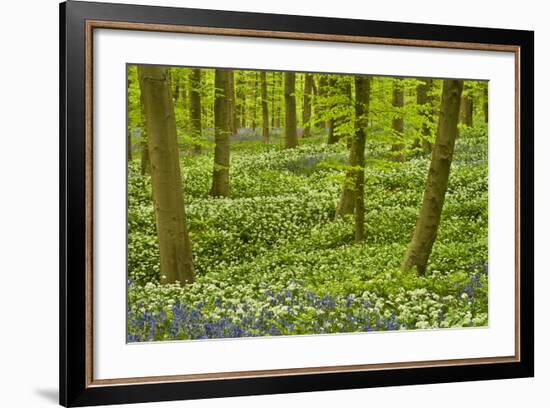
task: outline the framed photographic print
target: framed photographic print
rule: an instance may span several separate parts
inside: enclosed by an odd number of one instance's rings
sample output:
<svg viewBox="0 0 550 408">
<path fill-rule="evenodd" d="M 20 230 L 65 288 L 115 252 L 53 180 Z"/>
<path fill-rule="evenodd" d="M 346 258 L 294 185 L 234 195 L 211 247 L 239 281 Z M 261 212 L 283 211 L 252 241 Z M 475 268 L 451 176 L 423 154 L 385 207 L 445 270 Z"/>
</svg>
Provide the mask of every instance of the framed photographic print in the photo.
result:
<svg viewBox="0 0 550 408">
<path fill-rule="evenodd" d="M 61 236 L 60 255 L 60 404 L 79 406 L 534 376 L 533 279 L 533 155 L 534 33 L 525 31 L 67 1 L 60 6 L 61 86 L 60 129 Z"/>
</svg>

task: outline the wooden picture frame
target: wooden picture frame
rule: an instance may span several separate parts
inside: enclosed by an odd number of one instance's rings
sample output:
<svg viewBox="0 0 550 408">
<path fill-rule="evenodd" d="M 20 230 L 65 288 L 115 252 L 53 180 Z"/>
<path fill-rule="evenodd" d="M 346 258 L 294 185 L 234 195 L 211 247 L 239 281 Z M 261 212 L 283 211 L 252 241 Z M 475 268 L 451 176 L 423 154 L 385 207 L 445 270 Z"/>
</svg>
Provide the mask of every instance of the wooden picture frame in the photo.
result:
<svg viewBox="0 0 550 408">
<path fill-rule="evenodd" d="M 60 403 L 65 406 L 78 406 L 281 393 L 525 377 L 534 376 L 534 165 L 534 32 L 526 31 L 282 15 L 68 1 L 60 5 L 60 383 Z M 512 52 L 515 56 L 515 172 L 516 244 L 515 265 L 515 354 L 507 356 L 425 361 L 263 370 L 96 380 L 93 374 L 93 219 L 93 92 L 92 69 L 94 29 L 143 31 L 321 41 L 399 46 Z"/>
</svg>

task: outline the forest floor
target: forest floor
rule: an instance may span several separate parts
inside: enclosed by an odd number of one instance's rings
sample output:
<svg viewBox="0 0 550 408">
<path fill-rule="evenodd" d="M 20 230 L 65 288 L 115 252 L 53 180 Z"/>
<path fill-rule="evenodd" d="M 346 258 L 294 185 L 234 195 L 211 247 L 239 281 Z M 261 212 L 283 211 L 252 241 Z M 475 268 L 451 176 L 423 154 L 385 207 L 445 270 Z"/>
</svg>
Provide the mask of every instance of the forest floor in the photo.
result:
<svg viewBox="0 0 550 408">
<path fill-rule="evenodd" d="M 363 331 L 483 326 L 488 325 L 488 195 L 487 130 L 476 127 L 463 132 L 457 142 L 441 223 L 425 277 L 400 272 L 400 266 L 412 233 L 420 206 L 429 164 L 429 156 L 420 154 L 401 163 L 388 160 L 385 146 L 366 143 L 365 227 L 366 241 L 355 244 L 353 217 L 335 221 L 335 211 L 341 191 L 348 153 L 345 144 L 325 145 L 322 135 L 300 140 L 300 147 L 288 150 L 283 149 L 280 136 L 273 135 L 270 145 L 264 145 L 258 137 L 236 137 L 232 139 L 230 175 L 231 198 L 209 198 L 213 163 L 211 153 L 181 157 L 182 181 L 197 281 L 185 287 L 159 284 L 159 257 L 150 179 L 141 175 L 139 160 L 130 162 L 128 180 L 128 342 L 141 341 L 354 332 Z"/>
</svg>

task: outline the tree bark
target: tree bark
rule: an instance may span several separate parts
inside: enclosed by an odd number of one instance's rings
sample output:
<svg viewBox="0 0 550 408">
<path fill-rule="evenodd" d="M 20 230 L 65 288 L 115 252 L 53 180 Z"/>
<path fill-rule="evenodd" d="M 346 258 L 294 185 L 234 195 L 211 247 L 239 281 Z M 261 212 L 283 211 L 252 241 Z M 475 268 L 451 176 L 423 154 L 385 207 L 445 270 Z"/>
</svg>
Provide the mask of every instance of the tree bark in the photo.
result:
<svg viewBox="0 0 550 408">
<path fill-rule="evenodd" d="M 291 72 L 284 72 L 284 85 L 285 107 L 285 148 L 293 148 L 297 146 L 298 142 L 296 124 L 296 109 L 295 86 L 295 73 Z"/>
<path fill-rule="evenodd" d="M 189 85 L 190 83 L 189 100 L 190 132 L 193 141 L 199 142 L 202 138 L 202 129 L 201 106 L 201 69 L 191 69 L 189 75 Z M 193 143 L 193 153 L 201 153 L 201 147 L 200 143 Z"/>
<path fill-rule="evenodd" d="M 282 113 L 281 104 L 282 104 L 280 95 L 279 90 L 281 89 L 282 85 L 281 74 L 279 73 L 273 73 L 274 77 L 274 82 L 277 86 L 277 91 L 278 95 L 274 100 L 276 99 L 275 109 L 274 107 L 273 111 L 274 123 L 274 128 L 280 129 L 281 125 L 281 117 Z"/>
<path fill-rule="evenodd" d="M 229 176 L 230 154 L 229 138 L 231 133 L 231 118 L 230 105 L 228 96 L 231 90 L 230 83 L 230 71 L 225 69 L 215 69 L 215 87 L 216 91 L 215 95 L 214 106 L 215 144 L 213 177 L 212 186 L 210 191 L 210 195 L 216 197 L 229 197 Z"/>
<path fill-rule="evenodd" d="M 417 104 L 420 108 L 420 113 L 423 118 L 423 122 L 420 131 L 421 136 L 415 143 L 415 147 L 422 147 L 425 152 L 431 152 L 432 145 L 431 147 L 430 137 L 431 133 L 430 129 L 433 122 L 433 98 L 431 94 L 433 86 L 433 79 L 422 79 L 420 84 L 417 87 L 417 96 L 416 100 Z"/>
<path fill-rule="evenodd" d="M 253 91 L 253 103 L 252 124 L 252 128 L 254 135 L 256 128 L 257 124 L 256 120 L 257 116 L 257 100 L 258 80 L 258 71 L 254 72 Z"/>
<path fill-rule="evenodd" d="M 473 98 L 468 94 L 463 94 L 461 98 L 460 111 L 460 123 L 468 127 L 471 127 L 473 123 Z M 465 90 L 469 87 L 465 86 Z"/>
<path fill-rule="evenodd" d="M 327 121 L 323 119 L 321 112 L 327 108 L 325 101 L 327 94 L 327 79 L 326 75 L 319 74 L 319 78 L 317 90 L 317 94 L 315 110 L 316 116 L 316 127 L 326 129 L 327 127 L 326 125 Z M 321 102 L 319 105 L 319 100 Z"/>
<path fill-rule="evenodd" d="M 302 119 L 303 125 L 303 130 L 302 137 L 306 138 L 311 136 L 311 122 L 312 103 L 313 81 L 313 75 L 308 72 L 305 76 L 304 90 L 303 105 L 303 115 Z"/>
<path fill-rule="evenodd" d="M 271 76 L 272 85 L 271 92 L 271 128 L 275 128 L 275 103 L 276 97 L 275 99 L 276 92 L 275 94 L 276 82 L 276 78 L 275 73 L 272 73 Z"/>
<path fill-rule="evenodd" d="M 489 113 L 488 108 L 488 84 L 487 82 L 484 86 L 483 108 L 484 114 L 484 119 L 486 124 L 488 124 Z"/>
<path fill-rule="evenodd" d="M 355 141 L 356 166 L 358 167 L 355 177 L 355 241 L 359 242 L 363 241 L 365 237 L 364 224 L 364 184 L 365 150 L 366 134 L 367 130 L 371 88 L 371 77 L 363 76 L 355 76 L 355 90 L 356 94 L 355 107 L 355 136 L 352 142 L 352 147 Z"/>
<path fill-rule="evenodd" d="M 236 100 L 235 85 L 234 70 L 229 70 L 229 91 L 228 96 L 229 110 L 230 120 L 231 132 L 234 136 L 237 132 L 237 124 L 238 120 L 237 119 Z"/>
<path fill-rule="evenodd" d="M 262 109 L 262 138 L 264 143 L 269 143 L 269 122 L 268 101 L 267 78 L 267 74 L 264 70 L 261 73 L 261 87 Z"/>
<path fill-rule="evenodd" d="M 405 160 L 404 152 L 402 152 L 405 146 L 403 142 L 404 132 L 404 125 L 403 112 L 402 112 L 404 105 L 404 93 L 402 79 L 396 79 L 393 87 L 392 96 L 392 105 L 396 112 L 392 120 L 392 128 L 394 133 L 394 137 L 399 140 L 393 144 L 391 149 L 393 153 L 394 151 L 393 160 L 401 162 Z"/>
<path fill-rule="evenodd" d="M 134 129 L 130 129 L 128 125 L 127 130 L 127 161 L 129 164 L 132 160 L 132 130 Z M 132 80 L 131 80 L 129 75 L 128 74 L 127 91 L 127 95 L 129 95 L 130 87 L 131 89 Z M 128 104 L 129 106 L 129 102 L 128 100 Z"/>
<path fill-rule="evenodd" d="M 191 244 L 188 234 L 182 188 L 174 109 L 170 86 L 169 73 L 167 68 L 155 66 L 139 66 L 138 72 L 148 131 L 148 147 L 151 163 L 152 186 L 160 253 L 160 262 L 161 284 L 178 282 L 182 285 L 192 283 L 194 278 Z"/>
<path fill-rule="evenodd" d="M 435 144 L 433 148 L 431 162 L 429 170 L 422 204 L 413 235 L 402 264 L 402 270 L 407 271 L 415 268 L 418 274 L 424 275 L 427 265 L 438 230 L 447 187 L 456 138 L 458 132 L 457 128 L 463 84 L 463 80 L 444 80 L 437 134 Z"/>
<path fill-rule="evenodd" d="M 234 77 L 235 85 L 235 133 L 238 133 L 238 131 L 243 125 L 243 89 L 242 72 L 237 71 L 233 73 Z"/>
<path fill-rule="evenodd" d="M 151 166 L 148 147 L 147 126 L 147 121 L 144 106 L 143 94 L 140 89 L 140 126 L 141 130 L 140 137 L 141 164 L 141 175 L 151 174 Z"/>
<path fill-rule="evenodd" d="M 338 140 L 334 132 L 335 125 L 335 121 L 333 117 L 333 113 L 332 111 L 334 106 L 332 101 L 328 102 L 327 107 L 328 111 L 329 109 L 330 115 L 326 122 L 326 126 L 328 131 L 327 144 L 335 144 Z M 334 97 L 336 90 L 336 80 L 332 76 L 328 76 L 325 94 L 328 98 Z"/>
<path fill-rule="evenodd" d="M 356 88 L 355 115 L 355 129 L 353 137 L 351 138 L 350 151 L 348 162 L 349 169 L 347 171 L 340 199 L 336 212 L 336 218 L 343 217 L 344 215 L 351 214 L 356 210 L 356 241 L 364 240 L 364 157 L 366 128 L 368 123 L 368 115 L 370 100 L 371 77 L 365 76 L 356 76 L 354 80 Z"/>
</svg>

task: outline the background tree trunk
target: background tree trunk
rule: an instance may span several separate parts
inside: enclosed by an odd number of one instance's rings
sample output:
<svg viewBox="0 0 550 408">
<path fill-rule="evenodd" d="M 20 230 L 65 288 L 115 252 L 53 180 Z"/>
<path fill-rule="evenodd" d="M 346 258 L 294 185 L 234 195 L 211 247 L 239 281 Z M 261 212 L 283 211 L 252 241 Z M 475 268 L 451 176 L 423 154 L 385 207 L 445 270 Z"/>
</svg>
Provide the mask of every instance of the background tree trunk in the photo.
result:
<svg viewBox="0 0 550 408">
<path fill-rule="evenodd" d="M 421 83 L 417 87 L 417 95 L 416 101 L 420 108 L 420 113 L 423 118 L 423 122 L 420 133 L 421 135 L 420 139 L 415 142 L 415 147 L 422 147 L 426 153 L 431 151 L 431 141 L 430 143 L 431 127 L 430 125 L 433 121 L 433 98 L 431 94 L 433 86 L 433 79 L 421 79 Z"/>
<path fill-rule="evenodd" d="M 237 121 L 236 98 L 235 85 L 234 70 L 229 70 L 229 87 L 228 100 L 229 106 L 230 124 L 231 134 L 237 134 Z"/>
<path fill-rule="evenodd" d="M 364 187 L 364 167 L 365 134 L 368 121 L 368 114 L 370 95 L 371 77 L 361 76 L 355 76 L 356 93 L 355 110 L 356 115 L 355 122 L 355 129 L 353 137 L 351 138 L 350 151 L 348 162 L 349 169 L 347 171 L 339 203 L 336 212 L 336 218 L 352 213 L 358 209 L 362 213 L 356 215 L 356 240 L 359 241 L 364 238 L 364 201 L 363 193 Z"/>
<path fill-rule="evenodd" d="M 132 130 L 134 129 L 130 129 L 128 125 L 127 132 L 127 161 L 128 163 L 132 161 Z M 128 76 L 127 90 L 128 94 L 132 83 L 132 81 Z"/>
<path fill-rule="evenodd" d="M 363 241 L 365 237 L 364 226 L 364 185 L 365 149 L 366 135 L 368 124 L 368 118 L 370 101 L 371 83 L 371 77 L 363 76 L 355 76 L 355 136 L 352 141 L 352 149 L 355 141 L 356 166 L 358 167 L 355 177 L 355 241 L 359 242 Z"/>
<path fill-rule="evenodd" d="M 327 94 L 327 79 L 326 75 L 319 74 L 319 78 L 317 90 L 317 99 L 316 97 L 317 106 L 315 107 L 316 117 L 316 127 L 324 129 L 328 128 L 326 125 L 327 121 L 323 117 L 322 111 L 326 111 L 326 101 L 325 101 Z"/>
<path fill-rule="evenodd" d="M 326 127 L 328 131 L 327 144 L 335 144 L 338 140 L 334 132 L 335 125 L 335 121 L 333 117 L 333 112 L 334 104 L 330 99 L 327 105 L 327 109 L 330 115 L 326 122 Z M 326 87 L 325 94 L 328 98 L 333 98 L 336 91 L 335 86 L 336 88 L 336 83 L 335 79 L 330 75 L 327 79 L 327 83 Z"/>
<path fill-rule="evenodd" d="M 256 123 L 257 115 L 257 110 L 258 78 L 258 72 L 256 71 L 254 72 L 253 73 L 254 77 L 253 86 L 253 103 L 252 124 L 252 128 L 254 135 L 257 125 L 257 121 Z"/>
<path fill-rule="evenodd" d="M 461 97 L 460 112 L 460 123 L 468 127 L 471 127 L 473 123 L 473 99 L 471 95 L 466 94 Z M 466 85 L 464 90 L 468 89 Z"/>
<path fill-rule="evenodd" d="M 190 86 L 189 97 L 190 134 L 194 141 L 198 141 L 202 140 L 202 129 L 201 106 L 201 69 L 191 69 L 189 75 L 189 82 Z M 201 145 L 198 143 L 194 143 L 193 148 L 193 153 L 201 153 Z"/>
<path fill-rule="evenodd" d="M 282 73 L 277 73 L 272 74 L 274 75 L 274 86 L 276 85 L 278 97 L 276 99 L 275 107 L 272 114 L 273 114 L 274 120 L 274 127 L 278 130 L 281 126 L 281 116 L 282 112 L 281 105 L 282 104 L 279 89 L 281 89 L 282 85 Z"/>
<path fill-rule="evenodd" d="M 303 103 L 303 115 L 302 119 L 303 125 L 303 130 L 302 137 L 306 138 L 311 136 L 311 126 L 310 119 L 311 121 L 312 103 L 312 99 L 311 97 L 313 89 L 313 75 L 308 72 L 305 76 L 304 92 Z"/>
<path fill-rule="evenodd" d="M 229 197 L 229 176 L 230 154 L 229 138 L 231 133 L 231 118 L 230 105 L 228 96 L 231 90 L 230 83 L 230 70 L 215 69 L 215 91 L 214 110 L 215 140 L 214 163 L 212 186 L 210 191 L 210 195 L 216 197 Z"/>
<path fill-rule="evenodd" d="M 403 140 L 404 134 L 404 125 L 403 112 L 402 112 L 404 105 L 404 93 L 402 79 L 395 79 L 392 94 L 392 104 L 396 112 L 392 120 L 392 128 L 394 133 L 394 137 L 399 140 L 393 144 L 391 150 L 394 152 L 393 159 L 400 162 L 404 161 L 405 157 L 403 152 L 404 146 Z"/>
<path fill-rule="evenodd" d="M 261 87 L 262 109 L 262 137 L 265 144 L 269 143 L 269 122 L 268 101 L 267 78 L 267 74 L 264 70 L 261 73 Z"/>
<path fill-rule="evenodd" d="M 405 271 L 415 268 L 420 275 L 425 274 L 428 260 L 432 250 L 433 244 L 436 238 L 447 188 L 454 147 L 458 131 L 457 128 L 463 84 L 462 80 L 444 80 L 442 99 L 436 139 L 433 149 L 430 167 L 428 174 L 422 205 L 411 242 L 408 247 L 401 269 Z"/>
<path fill-rule="evenodd" d="M 484 86 L 483 91 L 484 89 L 483 95 L 484 93 L 483 99 L 483 103 L 484 119 L 486 124 L 488 124 L 488 113 L 489 115 L 488 108 L 488 88 L 489 84 L 487 82 Z"/>
<path fill-rule="evenodd" d="M 285 148 L 293 148 L 297 146 L 298 142 L 296 124 L 296 109 L 295 86 L 295 73 L 291 72 L 284 72 L 284 84 L 285 106 Z"/>
<path fill-rule="evenodd" d="M 139 66 L 138 71 L 148 130 L 148 144 L 151 163 L 152 186 L 160 253 L 160 263 L 161 283 L 174 283 L 178 281 L 182 284 L 192 283 L 194 279 L 194 271 L 191 248 L 191 243 L 188 235 L 182 188 L 174 109 L 170 86 L 168 69 L 156 66 Z"/>
</svg>

